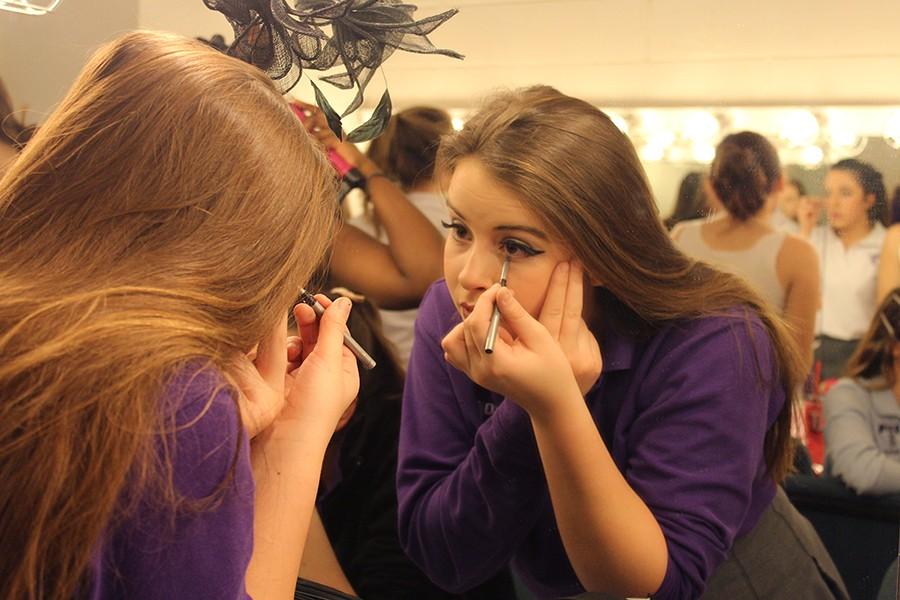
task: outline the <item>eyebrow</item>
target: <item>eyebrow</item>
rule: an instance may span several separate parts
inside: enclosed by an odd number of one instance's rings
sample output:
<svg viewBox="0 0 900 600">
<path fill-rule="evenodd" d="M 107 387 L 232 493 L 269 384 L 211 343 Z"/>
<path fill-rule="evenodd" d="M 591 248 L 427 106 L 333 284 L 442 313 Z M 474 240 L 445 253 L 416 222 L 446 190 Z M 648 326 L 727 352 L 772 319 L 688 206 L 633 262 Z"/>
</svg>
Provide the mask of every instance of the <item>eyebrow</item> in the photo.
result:
<svg viewBox="0 0 900 600">
<path fill-rule="evenodd" d="M 494 228 L 497 231 L 519 231 L 531 234 L 543 240 L 549 240 L 548 235 L 539 229 L 533 227 L 522 225 L 499 225 Z M 462 219 L 466 220 L 463 214 L 458 210 L 447 200 L 446 201 L 447 206 Z"/>
</svg>

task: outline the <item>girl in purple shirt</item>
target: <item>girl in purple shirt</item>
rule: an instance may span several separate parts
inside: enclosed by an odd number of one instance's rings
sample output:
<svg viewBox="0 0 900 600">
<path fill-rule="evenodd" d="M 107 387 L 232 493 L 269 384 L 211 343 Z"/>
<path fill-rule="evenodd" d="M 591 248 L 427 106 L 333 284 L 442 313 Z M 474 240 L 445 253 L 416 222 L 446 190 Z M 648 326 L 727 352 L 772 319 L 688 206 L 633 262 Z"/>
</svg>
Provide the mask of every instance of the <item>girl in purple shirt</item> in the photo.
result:
<svg viewBox="0 0 900 600">
<path fill-rule="evenodd" d="M 293 598 L 326 445 L 342 412 L 357 394 L 356 360 L 341 344 L 350 301 L 328 302 L 320 327 L 308 305 L 295 310 L 301 337 L 287 340 L 287 312 L 325 254 L 336 225 L 334 173 L 265 73 L 193 41 L 160 33 L 134 32 L 110 42 L 93 56 L 67 95 L 0 181 L 0 504 L 0 598 L 182 599 Z"/>
<path fill-rule="evenodd" d="M 457 134 L 444 141 L 438 158 L 450 174 L 444 280 L 433 285 L 420 309 L 404 398 L 398 476 L 400 535 L 406 551 L 438 584 L 455 591 L 467 590 L 509 564 L 537 597 L 552 598 L 586 591 L 659 598 L 845 598 L 843 585 L 814 532 L 776 487 L 790 466 L 791 395 L 803 374 L 802 361 L 773 310 L 737 278 L 690 260 L 674 248 L 658 218 L 652 196 L 632 145 L 600 110 L 545 86 L 497 95 Z M 493 354 L 483 351 L 494 305 L 503 321 Z M 510 261 L 507 289 L 495 284 L 506 259 Z"/>
</svg>

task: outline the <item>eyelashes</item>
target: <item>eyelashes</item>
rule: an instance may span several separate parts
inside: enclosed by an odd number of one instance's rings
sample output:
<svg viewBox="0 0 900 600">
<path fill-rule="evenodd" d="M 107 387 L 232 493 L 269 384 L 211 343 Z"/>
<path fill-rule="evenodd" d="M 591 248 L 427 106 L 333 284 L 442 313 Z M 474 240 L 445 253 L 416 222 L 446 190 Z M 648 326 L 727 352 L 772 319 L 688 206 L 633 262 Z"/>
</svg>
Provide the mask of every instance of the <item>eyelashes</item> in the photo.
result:
<svg viewBox="0 0 900 600">
<path fill-rule="evenodd" d="M 518 255 L 523 255 L 526 257 L 533 257 L 544 253 L 544 251 L 538 250 L 516 239 L 509 238 L 502 241 L 500 245 L 509 257 L 515 257 Z"/>
<path fill-rule="evenodd" d="M 522 241 L 515 238 L 505 238 L 499 244 L 499 248 L 508 256 L 512 258 L 527 258 L 537 256 L 544 253 L 544 251 L 537 249 Z M 451 235 L 458 241 L 469 241 L 469 231 L 462 223 L 441 221 L 441 225 L 446 229 L 451 231 Z"/>
</svg>

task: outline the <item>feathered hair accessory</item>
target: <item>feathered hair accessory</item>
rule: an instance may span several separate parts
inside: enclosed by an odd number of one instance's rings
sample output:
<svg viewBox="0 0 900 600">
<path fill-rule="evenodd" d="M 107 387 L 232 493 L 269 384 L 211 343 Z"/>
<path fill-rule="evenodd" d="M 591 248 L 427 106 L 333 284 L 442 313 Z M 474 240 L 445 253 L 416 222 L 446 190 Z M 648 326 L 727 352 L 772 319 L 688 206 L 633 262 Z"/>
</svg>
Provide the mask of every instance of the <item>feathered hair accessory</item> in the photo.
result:
<svg viewBox="0 0 900 600">
<path fill-rule="evenodd" d="M 366 88 L 374 73 L 396 49 L 425 54 L 439 54 L 459 59 L 464 57 L 456 52 L 435 47 L 427 36 L 459 11 L 453 9 L 417 21 L 413 16 L 418 7 L 395 0 L 237 0 L 203 0 L 207 7 L 224 14 L 234 30 L 235 40 L 226 52 L 265 70 L 283 94 L 298 84 L 304 69 L 326 71 L 341 65 L 345 72 L 319 78 L 342 90 L 357 89 L 355 97 L 340 115 L 331 107 L 322 91 L 313 83 L 317 104 L 327 117 L 330 128 L 342 139 L 341 119 L 361 106 Z M 366 141 L 378 136 L 387 125 L 391 111 L 390 93 L 385 91 L 371 118 L 346 137 L 351 142 Z"/>
</svg>

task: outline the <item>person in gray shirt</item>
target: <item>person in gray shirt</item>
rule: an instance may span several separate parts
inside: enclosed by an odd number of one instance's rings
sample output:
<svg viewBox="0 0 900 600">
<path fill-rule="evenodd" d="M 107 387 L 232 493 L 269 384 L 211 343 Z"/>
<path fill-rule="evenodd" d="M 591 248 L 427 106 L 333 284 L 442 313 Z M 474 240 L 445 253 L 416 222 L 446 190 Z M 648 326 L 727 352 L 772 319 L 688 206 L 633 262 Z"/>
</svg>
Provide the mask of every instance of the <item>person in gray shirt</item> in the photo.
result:
<svg viewBox="0 0 900 600">
<path fill-rule="evenodd" d="M 900 494 L 900 359 L 900 288 L 895 288 L 883 301 L 868 330 L 848 363 L 846 374 L 827 394 L 824 401 L 825 415 L 826 468 L 829 473 L 840 478 L 851 488 L 860 494 Z"/>
</svg>

